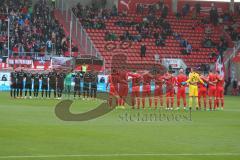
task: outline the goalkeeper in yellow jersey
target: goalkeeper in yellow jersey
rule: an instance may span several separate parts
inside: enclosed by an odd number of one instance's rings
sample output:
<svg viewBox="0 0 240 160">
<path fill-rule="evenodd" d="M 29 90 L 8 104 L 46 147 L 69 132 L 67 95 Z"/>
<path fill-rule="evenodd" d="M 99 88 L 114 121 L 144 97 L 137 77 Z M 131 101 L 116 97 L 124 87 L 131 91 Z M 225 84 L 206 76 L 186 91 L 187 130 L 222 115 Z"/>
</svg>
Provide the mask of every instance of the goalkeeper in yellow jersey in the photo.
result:
<svg viewBox="0 0 240 160">
<path fill-rule="evenodd" d="M 195 104 L 197 111 L 199 106 L 197 105 L 199 104 L 198 101 L 198 83 L 201 83 L 205 85 L 205 86 L 208 85 L 204 83 L 203 80 L 202 80 L 197 72 L 195 72 L 193 68 L 191 68 L 191 72 L 190 72 L 188 80 L 186 82 L 182 82 L 182 85 L 184 85 L 188 84 L 189 86 L 189 106 L 190 110 L 192 108 L 193 98 L 194 96 L 195 100 Z"/>
</svg>

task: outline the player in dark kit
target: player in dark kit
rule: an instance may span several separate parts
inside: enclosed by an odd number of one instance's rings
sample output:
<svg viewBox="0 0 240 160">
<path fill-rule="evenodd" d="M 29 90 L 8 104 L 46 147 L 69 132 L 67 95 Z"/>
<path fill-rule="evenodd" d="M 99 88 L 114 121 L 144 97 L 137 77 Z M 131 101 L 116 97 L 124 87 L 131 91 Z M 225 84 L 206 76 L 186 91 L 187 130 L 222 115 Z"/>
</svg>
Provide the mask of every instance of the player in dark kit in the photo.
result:
<svg viewBox="0 0 240 160">
<path fill-rule="evenodd" d="M 87 99 L 89 96 L 89 91 L 90 93 L 89 89 L 89 85 L 91 81 L 91 73 L 90 72 L 86 72 L 83 77 L 83 95 L 85 99 L 86 95 L 87 92 Z"/>
<path fill-rule="evenodd" d="M 64 79 L 65 77 L 63 73 L 58 73 L 57 78 L 57 90 L 58 98 L 61 99 L 63 90 L 64 88 Z"/>
<path fill-rule="evenodd" d="M 34 97 L 37 98 L 38 97 L 39 89 L 39 81 L 40 77 L 38 73 L 37 72 L 34 76 L 33 81 L 34 79 Z"/>
<path fill-rule="evenodd" d="M 47 98 L 48 84 L 48 79 L 49 81 L 48 76 L 47 74 L 43 74 L 41 75 L 42 85 L 42 99 L 44 95 L 44 91 L 45 93 L 46 98 Z"/>
<path fill-rule="evenodd" d="M 23 71 L 21 71 L 17 73 L 17 97 L 21 96 L 19 97 L 22 98 L 23 83 L 24 75 Z"/>
<path fill-rule="evenodd" d="M 11 97 L 14 97 L 15 99 L 16 95 L 17 81 L 17 73 L 16 72 L 12 72 L 11 75 L 11 89 L 10 93 Z"/>
<path fill-rule="evenodd" d="M 75 99 L 77 93 L 80 98 L 81 92 L 81 84 L 80 86 L 81 82 L 81 77 L 80 73 L 77 73 L 74 78 L 75 85 L 74 86 L 74 97 Z"/>
<path fill-rule="evenodd" d="M 92 69 L 91 74 L 91 98 L 96 98 L 97 96 L 97 91 L 98 77 L 97 73 L 95 73 Z"/>
<path fill-rule="evenodd" d="M 50 72 L 48 76 L 49 76 L 49 98 L 51 97 L 51 93 L 52 89 L 54 93 L 54 98 L 56 98 L 56 93 L 57 87 L 56 89 L 57 85 L 56 87 L 57 83 L 56 85 L 57 81 L 57 75 L 55 71 L 51 72 Z"/>
<path fill-rule="evenodd" d="M 31 99 L 32 93 L 32 79 L 33 77 L 31 73 L 29 71 L 27 74 L 26 72 L 24 76 L 25 78 L 25 83 L 26 81 L 25 86 L 25 99 L 27 96 L 27 92 L 29 92 L 29 96 Z"/>
</svg>

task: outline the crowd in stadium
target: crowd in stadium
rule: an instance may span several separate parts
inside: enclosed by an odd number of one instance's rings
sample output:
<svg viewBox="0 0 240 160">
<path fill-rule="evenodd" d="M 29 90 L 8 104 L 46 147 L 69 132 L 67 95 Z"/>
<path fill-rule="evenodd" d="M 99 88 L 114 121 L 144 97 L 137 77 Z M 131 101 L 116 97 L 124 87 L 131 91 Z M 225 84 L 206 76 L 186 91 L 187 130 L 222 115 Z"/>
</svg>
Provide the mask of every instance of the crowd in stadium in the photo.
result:
<svg viewBox="0 0 240 160">
<path fill-rule="evenodd" d="M 66 51 L 68 51 L 69 45 L 69 40 L 66 36 L 64 32 L 63 28 L 54 17 L 53 12 L 49 6 L 47 1 L 38 1 L 33 7 L 30 1 L 24 1 L 12 0 L 8 1 L 4 0 L 1 0 L 1 10 L 0 14 L 3 15 L 9 14 L 10 24 L 10 56 L 16 56 L 20 57 L 25 56 L 30 56 L 35 55 L 31 53 L 40 53 L 40 55 L 44 55 L 46 52 L 50 54 L 55 48 L 57 55 L 62 55 Z M 6 19 L 1 19 L 0 28 L 1 26 L 1 31 L 5 31 L 5 36 L 7 36 L 7 31 L 8 25 Z M 1 51 L 2 55 L 6 55 L 7 51 L 7 41 L 3 42 L 5 43 L 1 42 Z"/>
</svg>

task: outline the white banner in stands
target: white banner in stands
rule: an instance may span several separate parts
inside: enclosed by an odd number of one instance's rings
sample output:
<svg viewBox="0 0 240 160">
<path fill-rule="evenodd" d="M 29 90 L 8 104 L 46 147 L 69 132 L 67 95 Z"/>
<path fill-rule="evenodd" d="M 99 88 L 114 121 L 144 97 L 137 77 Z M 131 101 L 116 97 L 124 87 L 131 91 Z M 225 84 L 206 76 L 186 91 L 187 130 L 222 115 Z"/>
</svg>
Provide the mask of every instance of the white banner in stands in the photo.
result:
<svg viewBox="0 0 240 160">
<path fill-rule="evenodd" d="M 10 89 L 10 72 L 0 72 L 0 91 L 6 91 Z"/>
<path fill-rule="evenodd" d="M 181 60 L 180 59 L 176 59 L 164 58 L 163 61 L 164 64 L 168 66 L 170 65 L 173 67 L 171 68 L 176 68 L 177 69 L 182 68 L 181 64 Z"/>
</svg>

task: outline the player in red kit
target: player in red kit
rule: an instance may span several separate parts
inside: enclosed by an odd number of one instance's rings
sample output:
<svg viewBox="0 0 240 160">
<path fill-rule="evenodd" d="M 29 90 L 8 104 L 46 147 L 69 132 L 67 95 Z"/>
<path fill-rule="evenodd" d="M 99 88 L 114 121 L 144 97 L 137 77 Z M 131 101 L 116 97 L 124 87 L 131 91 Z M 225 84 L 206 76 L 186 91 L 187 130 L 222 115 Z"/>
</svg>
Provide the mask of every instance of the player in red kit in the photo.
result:
<svg viewBox="0 0 240 160">
<path fill-rule="evenodd" d="M 224 105 L 224 82 L 225 84 L 224 76 L 219 75 L 219 71 L 217 77 L 216 93 L 216 105 L 218 109 L 219 107 L 219 102 L 221 102 L 221 108 L 223 111 Z"/>
<path fill-rule="evenodd" d="M 116 70 L 113 70 L 111 74 L 110 74 L 108 78 L 108 82 L 106 86 L 107 89 L 109 85 L 110 86 L 109 97 L 109 105 L 111 109 L 113 105 L 112 104 L 113 99 L 115 96 L 116 102 L 116 107 L 118 104 L 118 98 L 119 94 L 118 96 L 119 91 L 118 84 L 119 80 L 119 76 Z"/>
<path fill-rule="evenodd" d="M 216 109 L 216 96 L 215 98 L 216 92 L 216 88 L 217 78 L 216 74 L 211 71 L 210 70 L 208 77 L 207 81 L 208 79 L 209 88 L 208 92 L 209 100 L 209 106 L 211 111 L 213 107 L 212 106 L 212 101 L 214 104 L 214 109 Z"/>
<path fill-rule="evenodd" d="M 137 100 L 137 107 L 139 110 L 140 106 L 140 88 L 141 78 L 142 78 L 140 74 L 136 73 L 136 71 L 133 72 L 135 73 L 130 73 L 129 76 L 131 77 L 132 83 L 132 91 L 131 95 L 132 103 L 132 109 L 134 109 L 136 102 Z"/>
<path fill-rule="evenodd" d="M 155 109 L 157 108 L 158 102 L 160 99 L 160 105 L 162 108 L 163 104 L 163 92 L 162 88 L 164 81 L 164 79 L 162 75 L 159 74 L 161 73 L 157 73 L 157 75 L 155 77 L 155 84 L 154 95 Z"/>
<path fill-rule="evenodd" d="M 128 72 L 125 67 L 126 66 L 122 66 L 122 70 L 119 73 L 119 97 L 120 95 L 119 104 L 121 106 L 125 106 L 125 101 L 128 94 Z"/>
<path fill-rule="evenodd" d="M 177 85 L 178 89 L 177 96 L 177 109 L 179 109 L 180 105 L 180 101 L 182 97 L 184 108 L 185 110 L 186 108 L 186 103 L 187 105 L 186 100 L 186 93 L 185 89 L 186 89 L 185 85 L 181 85 L 183 84 L 181 83 L 187 81 L 188 78 L 187 77 L 184 73 L 184 71 L 185 70 L 181 69 L 179 70 L 179 74 L 176 78 Z"/>
<path fill-rule="evenodd" d="M 173 110 L 174 100 L 174 87 L 176 83 L 176 80 L 174 76 L 168 71 L 167 72 L 164 76 L 165 81 L 166 85 L 166 99 L 167 109 L 169 109 Z M 169 107 L 170 105 L 170 109 Z"/>
<path fill-rule="evenodd" d="M 153 106 L 152 105 L 151 92 L 151 81 L 152 81 L 154 77 L 148 72 L 145 72 L 142 77 L 143 77 L 143 84 L 142 99 L 142 107 L 145 108 L 145 98 L 148 97 L 149 97 L 149 107 Z"/>
<path fill-rule="evenodd" d="M 203 108 L 202 107 L 201 103 L 201 99 L 203 98 L 204 108 L 204 110 L 206 110 L 207 104 L 207 88 L 204 84 L 200 83 L 198 85 L 199 90 L 198 88 L 198 97 L 199 109 Z M 206 85 L 207 82 L 207 77 L 203 75 L 200 76 L 200 77 Z"/>
</svg>

